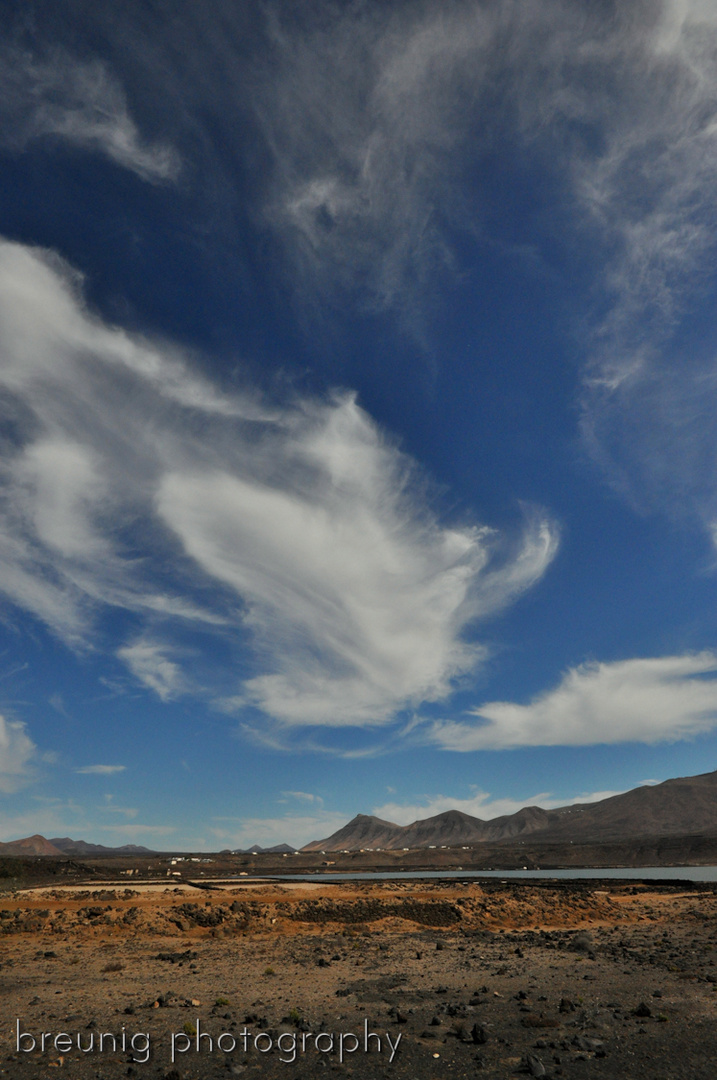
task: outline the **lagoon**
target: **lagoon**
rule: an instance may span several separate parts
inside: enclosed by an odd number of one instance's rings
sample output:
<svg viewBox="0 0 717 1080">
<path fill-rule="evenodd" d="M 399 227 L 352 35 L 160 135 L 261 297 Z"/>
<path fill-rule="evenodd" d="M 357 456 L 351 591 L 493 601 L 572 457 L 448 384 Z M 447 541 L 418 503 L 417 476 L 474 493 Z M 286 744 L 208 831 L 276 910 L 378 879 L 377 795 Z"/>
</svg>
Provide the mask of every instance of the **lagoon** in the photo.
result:
<svg viewBox="0 0 717 1080">
<path fill-rule="evenodd" d="M 557 880 L 646 880 L 704 882 L 717 882 L 717 866 L 662 866 L 658 867 L 598 867 L 578 868 L 495 870 L 460 870 L 323 873 L 288 875 L 261 875 L 262 880 L 283 881 L 320 881 L 325 882 L 432 879 L 484 879 Z"/>
</svg>

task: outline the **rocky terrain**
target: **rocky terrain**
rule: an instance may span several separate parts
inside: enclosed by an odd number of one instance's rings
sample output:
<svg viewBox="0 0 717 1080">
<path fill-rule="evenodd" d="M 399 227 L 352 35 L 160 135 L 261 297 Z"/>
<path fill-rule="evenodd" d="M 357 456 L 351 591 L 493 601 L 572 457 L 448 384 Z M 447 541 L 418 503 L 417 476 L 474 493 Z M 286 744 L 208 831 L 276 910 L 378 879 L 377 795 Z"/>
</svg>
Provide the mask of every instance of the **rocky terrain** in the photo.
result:
<svg viewBox="0 0 717 1080">
<path fill-rule="evenodd" d="M 74 883 L 0 895 L 0 1075 L 34 1080 L 61 1075 L 83 1078 L 146 1077 L 174 1080 L 215 1077 L 312 1078 L 333 1073 L 367 1080 L 382 1076 L 405 1080 L 529 1076 L 634 1080 L 712 1080 L 717 1049 L 717 899 L 713 887 L 610 882 L 530 883 L 461 881 L 218 883 L 212 889 L 162 883 L 132 887 Z"/>
</svg>

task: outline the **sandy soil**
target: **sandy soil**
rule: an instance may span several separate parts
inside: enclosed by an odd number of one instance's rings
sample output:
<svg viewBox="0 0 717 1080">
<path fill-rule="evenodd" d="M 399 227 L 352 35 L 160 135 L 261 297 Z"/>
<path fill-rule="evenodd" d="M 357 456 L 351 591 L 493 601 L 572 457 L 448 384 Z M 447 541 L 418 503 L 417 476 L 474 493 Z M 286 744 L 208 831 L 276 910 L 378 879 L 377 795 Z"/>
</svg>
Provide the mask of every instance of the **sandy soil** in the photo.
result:
<svg viewBox="0 0 717 1080">
<path fill-rule="evenodd" d="M 37 1080 L 44 1077 L 117 1078 L 283 1077 L 289 1080 L 335 1074 L 366 1080 L 382 1076 L 411 1080 L 475 1077 L 547 1076 L 666 1080 L 712 1080 L 717 1059 L 717 897 L 710 886 L 692 889 L 599 883 L 404 882 L 233 884 L 212 890 L 165 886 L 28 890 L 0 897 L 0 1075 Z"/>
</svg>

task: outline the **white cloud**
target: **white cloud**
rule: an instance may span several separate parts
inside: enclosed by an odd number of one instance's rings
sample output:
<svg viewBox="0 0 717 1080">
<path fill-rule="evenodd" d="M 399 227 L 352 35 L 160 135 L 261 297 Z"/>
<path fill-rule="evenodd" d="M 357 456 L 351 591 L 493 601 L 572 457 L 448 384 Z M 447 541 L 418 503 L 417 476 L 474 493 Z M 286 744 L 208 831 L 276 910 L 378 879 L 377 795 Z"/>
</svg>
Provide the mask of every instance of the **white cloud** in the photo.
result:
<svg viewBox="0 0 717 1080">
<path fill-rule="evenodd" d="M 0 792 L 8 794 L 25 785 L 30 780 L 30 770 L 37 753 L 37 748 L 28 735 L 24 722 L 9 721 L 0 715 Z"/>
<path fill-rule="evenodd" d="M 167 658 L 165 646 L 146 639 L 142 639 L 117 650 L 117 655 L 127 666 L 136 679 L 156 693 L 162 701 L 169 701 L 185 693 L 187 689 L 187 682 L 178 664 Z"/>
<path fill-rule="evenodd" d="M 323 800 L 321 797 L 314 794 L 301 791 L 284 791 L 280 794 L 286 798 L 292 798 L 300 801 L 318 805 L 323 805 Z"/>
<path fill-rule="evenodd" d="M 267 407 L 251 392 L 222 392 L 200 376 L 180 351 L 106 325 L 83 306 L 77 276 L 51 253 L 0 242 L 0 381 L 8 440 L 0 472 L 0 590 L 77 649 L 89 646 L 98 614 L 109 605 L 133 612 L 142 624 L 131 640 L 115 644 L 116 654 L 138 680 L 168 701 L 193 685 L 186 670 L 201 644 L 182 645 L 182 635 L 203 633 L 205 660 L 218 638 L 231 648 L 250 637 L 257 658 L 253 674 L 245 678 L 233 701 L 254 706 L 285 725 L 385 724 L 402 708 L 441 698 L 484 657 L 484 647 L 467 637 L 472 624 L 508 605 L 540 579 L 557 551 L 557 528 L 542 514 L 528 509 L 523 534 L 510 540 L 481 525 L 443 526 L 427 505 L 417 467 L 386 438 L 350 394 Z"/>
<path fill-rule="evenodd" d="M 467 721 L 438 721 L 430 725 L 430 741 L 448 750 L 467 751 L 533 746 L 617 744 L 631 741 L 647 743 L 688 739 L 717 728 L 717 654 L 706 651 L 697 654 L 586 664 L 567 673 L 557 688 L 539 695 L 526 705 L 507 702 L 489 702 L 471 711 L 474 719 Z"/>
<path fill-rule="evenodd" d="M 95 775 L 111 775 L 126 771 L 126 766 L 124 765 L 95 764 L 82 767 L 75 770 L 78 774 Z"/>
<path fill-rule="evenodd" d="M 191 6 L 181 3 L 172 24 L 145 34 L 146 83 L 193 146 L 196 170 L 212 193 L 235 188 L 232 165 L 243 153 L 248 113 L 264 143 L 255 180 L 262 211 L 282 244 L 297 289 L 319 290 L 323 307 L 331 295 L 398 310 L 411 322 L 435 301 L 442 269 L 457 262 L 453 237 L 479 234 L 494 244 L 491 222 L 500 216 L 500 202 L 482 182 L 503 153 L 521 159 L 561 221 L 550 233 L 549 262 L 558 236 L 570 233 L 568 258 L 578 257 L 580 276 L 592 277 L 595 316 L 580 327 L 587 361 L 582 424 L 585 444 L 621 491 L 637 503 L 686 506 L 709 523 L 717 522 L 717 495 L 712 468 L 717 444 L 715 356 L 705 346 L 685 356 L 670 335 L 711 272 L 716 201 L 713 179 L 717 157 L 717 20 L 710 0 L 674 0 L 606 9 L 580 0 L 530 0 L 483 5 L 467 0 L 447 0 L 443 4 L 345 5 L 329 2 L 299 11 L 270 3 L 250 28 L 241 7 L 216 10 L 210 36 L 195 32 Z M 34 137 L 58 137 L 99 151 L 152 180 L 174 176 L 178 159 L 165 145 L 141 138 L 119 85 L 101 63 L 78 61 L 53 48 L 38 58 L 7 47 L 0 55 L 0 80 L 6 128 L 21 147 Z M 541 223 L 525 220 L 515 250 L 545 251 Z M 16 564 L 12 583 L 17 594 L 30 598 L 31 582 Z M 256 34 L 251 62 L 237 62 L 237 43 Z M 130 14 L 102 31 L 122 37 L 135 30 Z M 61 596 L 54 596 L 56 623 L 68 613 Z"/>
<path fill-rule="evenodd" d="M 442 4 L 346 5 L 329 2 L 299 10 L 269 3 L 250 27 L 242 7 L 221 6 L 213 15 L 211 34 L 196 33 L 191 5 L 180 3 L 171 27 L 144 13 L 157 33 L 143 35 L 146 83 L 192 145 L 207 191 L 235 189 L 232 167 L 244 153 L 247 113 L 264 140 L 255 182 L 263 213 L 283 246 L 297 288 L 319 290 L 323 304 L 337 290 L 341 298 L 396 309 L 412 320 L 435 299 L 442 268 L 455 262 L 453 236 L 479 234 L 492 243 L 491 224 L 502 208 L 482 181 L 503 153 L 521 159 L 560 221 L 550 232 L 550 262 L 556 238 L 570 230 L 568 258 L 578 257 L 580 276 L 592 277 L 595 316 L 580 327 L 587 361 L 582 424 L 585 443 L 618 488 L 636 503 L 686 506 L 710 524 L 717 521 L 717 494 L 712 469 L 717 443 L 717 382 L 714 352 L 700 345 L 686 356 L 670 336 L 711 272 L 717 199 L 713 179 L 717 157 L 717 21 L 712 0 L 679 0 L 605 7 L 578 0 L 511 0 L 486 6 L 469 0 L 447 0 Z M 0 87 L 6 126 L 21 147 L 34 137 L 57 137 L 95 149 L 152 180 L 174 176 L 178 158 L 164 145 L 141 138 L 118 83 L 101 63 L 78 61 L 52 47 L 38 58 L 7 47 L 0 55 Z M 545 251 L 541 224 L 525 220 L 515 250 Z M 101 28 L 122 43 L 136 30 L 131 14 Z M 12 584 L 18 594 L 29 598 L 32 583 L 16 564 Z M 237 43 L 254 35 L 251 61 L 237 61 Z M 56 595 L 53 619 L 59 623 L 67 612 Z"/>
<path fill-rule="evenodd" d="M 41 60 L 16 48 L 6 47 L 0 51 L 0 142 L 18 151 L 39 139 L 54 139 L 103 154 L 121 166 L 152 182 L 175 179 L 179 171 L 180 164 L 178 154 L 168 145 L 143 139 L 130 115 L 122 88 L 99 61 L 84 62 L 58 50 Z"/>
<path fill-rule="evenodd" d="M 555 529 L 544 519 L 531 522 L 517 556 L 500 568 L 488 569 L 493 539 L 487 529 L 444 529 L 424 514 L 422 519 L 406 493 L 407 461 L 384 441 L 354 399 L 348 398 L 295 415 L 278 451 L 293 482 L 241 477 L 222 471 L 166 475 L 156 497 L 160 515 L 181 540 L 186 551 L 212 577 L 224 583 L 249 602 L 245 619 L 277 670 L 244 683 L 248 698 L 285 723 L 334 725 L 384 722 L 404 703 L 438 699 L 448 694 L 452 678 L 473 668 L 481 651 L 464 643 L 458 635 L 470 621 L 505 605 L 541 576 L 556 551 Z"/>
</svg>

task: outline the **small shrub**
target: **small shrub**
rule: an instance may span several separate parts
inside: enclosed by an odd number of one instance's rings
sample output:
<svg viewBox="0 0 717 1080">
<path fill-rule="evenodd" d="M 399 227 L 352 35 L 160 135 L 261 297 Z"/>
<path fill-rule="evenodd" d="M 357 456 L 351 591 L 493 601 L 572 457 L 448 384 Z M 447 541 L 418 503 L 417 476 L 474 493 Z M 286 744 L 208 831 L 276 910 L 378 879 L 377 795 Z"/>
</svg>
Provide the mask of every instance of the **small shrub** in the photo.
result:
<svg viewBox="0 0 717 1080">
<path fill-rule="evenodd" d="M 230 1002 L 228 998 L 224 997 L 218 997 L 215 1002 L 215 1006 L 218 1007 L 229 1006 Z"/>
<path fill-rule="evenodd" d="M 118 961 L 117 961 L 106 964 L 102 969 L 102 973 L 110 973 L 119 972 L 124 970 L 124 964 Z"/>
<path fill-rule="evenodd" d="M 188 1037 L 192 1038 L 196 1037 L 197 1032 L 195 1025 L 190 1022 L 186 1022 L 183 1026 L 182 1030 Z"/>
<path fill-rule="evenodd" d="M 264 975 L 267 976 L 274 976 L 276 973 L 272 966 L 268 966 L 264 971 Z"/>
</svg>

